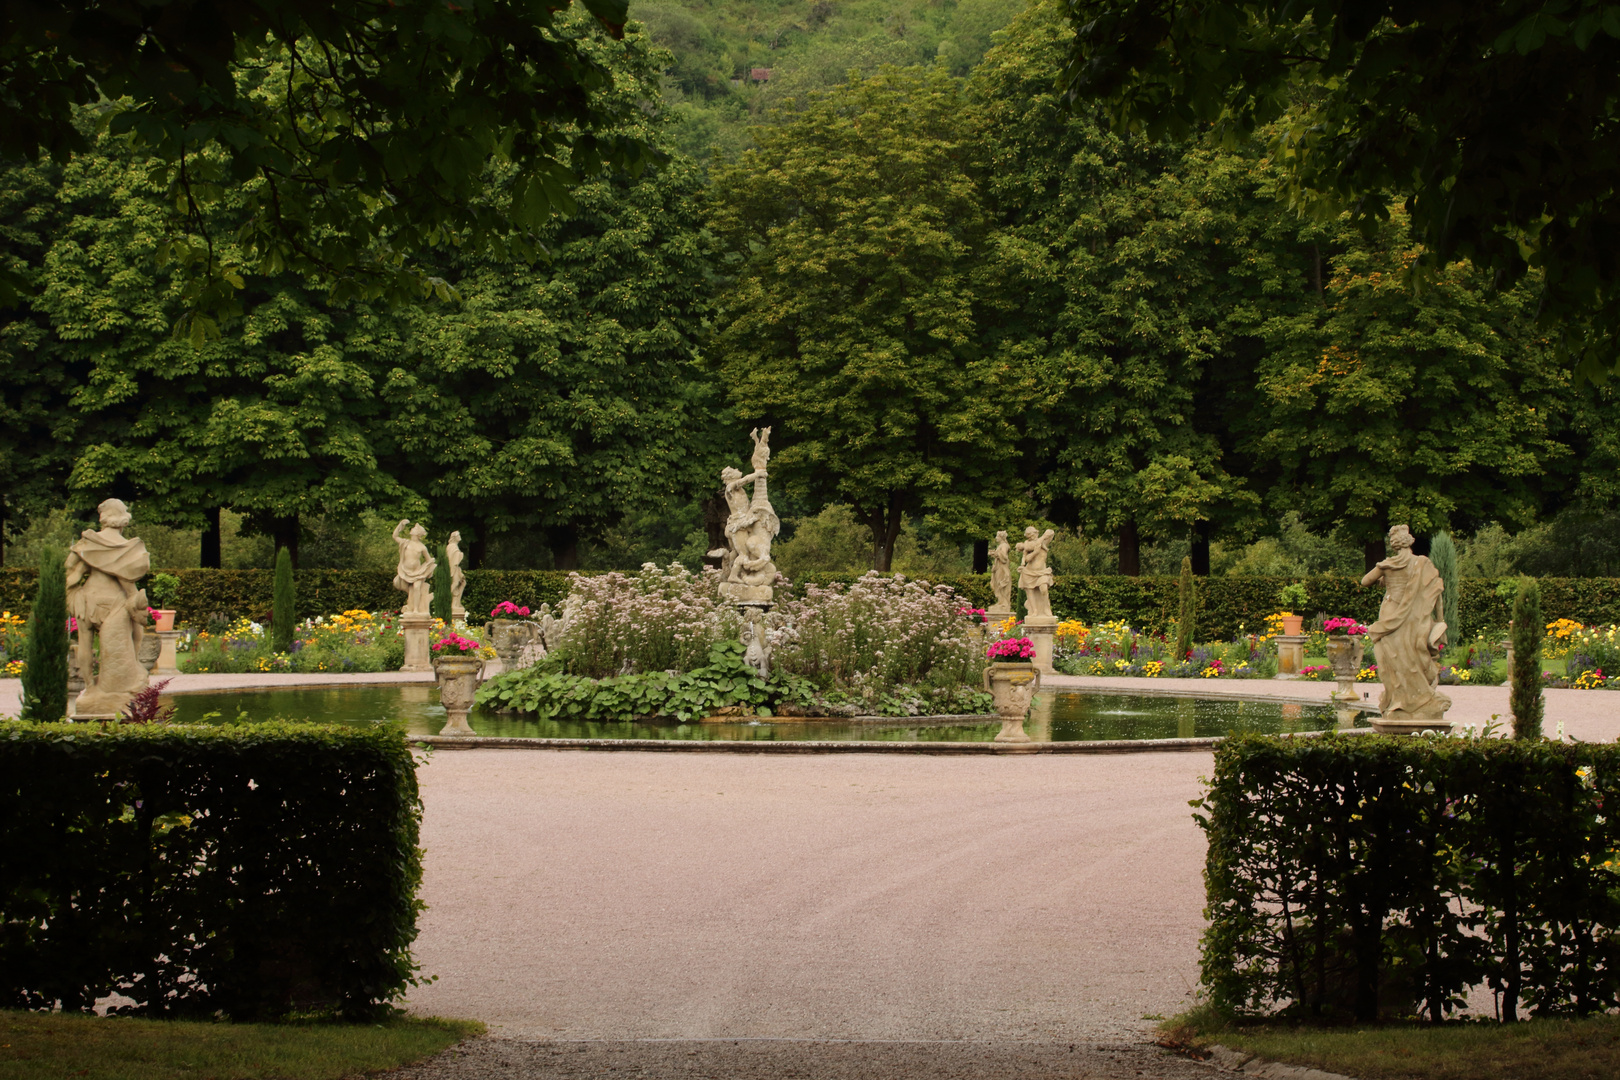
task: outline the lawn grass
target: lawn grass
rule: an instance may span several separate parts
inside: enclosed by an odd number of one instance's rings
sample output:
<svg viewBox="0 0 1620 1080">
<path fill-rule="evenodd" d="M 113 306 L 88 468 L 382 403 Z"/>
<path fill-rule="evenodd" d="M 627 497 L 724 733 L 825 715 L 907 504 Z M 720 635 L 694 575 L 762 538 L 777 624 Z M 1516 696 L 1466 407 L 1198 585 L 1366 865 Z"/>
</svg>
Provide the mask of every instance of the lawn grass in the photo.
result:
<svg viewBox="0 0 1620 1080">
<path fill-rule="evenodd" d="M 1323 1028 L 1276 1023 L 1229 1025 L 1213 1022 L 1195 1012 L 1174 1019 L 1161 1026 L 1167 1042 L 1194 1048 L 1218 1044 L 1268 1059 L 1369 1080 L 1608 1080 L 1620 1075 L 1620 1016 L 1603 1016 L 1578 1020 L 1547 1019 L 1511 1024 L 1457 1022 L 1434 1026 L 1413 1023 Z"/>
<path fill-rule="evenodd" d="M 332 1080 L 418 1061 L 485 1030 L 477 1021 L 405 1018 L 377 1024 L 306 1023 L 248 1024 L 108 1018 L 75 1014 L 0 1011 L 0 1075 L 7 1080 L 296 1080 Z"/>
</svg>

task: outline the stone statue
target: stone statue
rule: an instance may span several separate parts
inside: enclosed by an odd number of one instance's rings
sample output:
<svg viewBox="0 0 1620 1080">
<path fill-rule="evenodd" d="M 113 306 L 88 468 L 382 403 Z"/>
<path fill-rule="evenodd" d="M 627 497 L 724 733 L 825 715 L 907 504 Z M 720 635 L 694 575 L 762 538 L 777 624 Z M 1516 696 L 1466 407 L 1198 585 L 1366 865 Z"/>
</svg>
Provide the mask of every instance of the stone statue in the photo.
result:
<svg viewBox="0 0 1620 1080">
<path fill-rule="evenodd" d="M 1443 580 L 1429 558 L 1412 554 L 1413 538 L 1406 524 L 1391 527 L 1386 542 L 1393 553 L 1365 575 L 1360 584 L 1370 586 L 1382 579 L 1386 590 L 1376 622 L 1366 631 L 1366 640 L 1372 644 L 1382 688 L 1378 723 L 1394 730 L 1404 728 L 1449 727 L 1442 717 L 1452 701 L 1438 691 L 1439 659 L 1446 645 L 1447 626 L 1443 620 Z"/>
<path fill-rule="evenodd" d="M 122 536 L 132 517 L 122 500 L 106 499 L 98 507 L 101 530 L 84 530 L 65 560 L 68 613 L 76 619 L 78 636 L 73 665 L 84 687 L 73 704 L 76 718 L 117 717 L 136 693 L 148 687 L 147 670 L 138 658 L 147 619 L 145 591 L 135 588 L 135 582 L 150 571 L 150 559 L 143 540 Z M 92 644 L 92 633 L 99 641 L 99 665 Z"/>
<path fill-rule="evenodd" d="M 746 619 L 742 632 L 742 641 L 745 648 L 744 663 L 753 668 L 763 677 L 769 678 L 770 651 L 766 628 L 758 605 L 745 608 Z"/>
<path fill-rule="evenodd" d="M 1010 614 L 1012 610 L 1012 594 L 1013 584 L 1010 569 L 1010 548 L 1007 531 L 998 531 L 989 551 L 991 563 L 991 589 L 995 599 L 991 611 Z"/>
<path fill-rule="evenodd" d="M 451 588 L 451 603 L 450 608 L 452 621 L 464 623 L 466 614 L 462 599 L 466 584 L 466 578 L 462 568 L 464 557 L 459 545 L 461 538 L 459 531 L 452 531 L 446 546 L 446 559 L 449 565 Z"/>
<path fill-rule="evenodd" d="M 1051 541 L 1055 538 L 1055 531 L 1050 529 L 1041 535 L 1033 525 L 1025 529 L 1025 539 L 1016 546 L 1021 555 L 1018 586 L 1025 591 L 1026 623 L 1029 617 L 1051 618 L 1052 614 L 1048 590 L 1054 580 L 1054 573 L 1047 563 Z"/>
<path fill-rule="evenodd" d="M 771 429 L 767 427 L 753 430 L 754 450 L 752 460 L 753 471 L 748 476 L 729 466 L 722 470 L 723 492 L 729 509 L 725 529 L 727 552 L 722 561 L 721 594 L 737 603 L 770 603 L 777 571 L 771 556 L 771 543 L 780 531 L 780 522 L 768 498 L 768 439 Z M 746 489 L 752 483 L 752 494 Z"/>
<path fill-rule="evenodd" d="M 393 531 L 392 537 L 399 550 L 399 560 L 393 584 L 396 589 L 407 594 L 401 614 L 429 615 L 431 606 L 432 596 L 429 585 L 438 564 L 423 542 L 427 530 L 419 523 L 411 528 L 408 541 L 401 533 L 409 519 L 402 519 Z"/>
</svg>

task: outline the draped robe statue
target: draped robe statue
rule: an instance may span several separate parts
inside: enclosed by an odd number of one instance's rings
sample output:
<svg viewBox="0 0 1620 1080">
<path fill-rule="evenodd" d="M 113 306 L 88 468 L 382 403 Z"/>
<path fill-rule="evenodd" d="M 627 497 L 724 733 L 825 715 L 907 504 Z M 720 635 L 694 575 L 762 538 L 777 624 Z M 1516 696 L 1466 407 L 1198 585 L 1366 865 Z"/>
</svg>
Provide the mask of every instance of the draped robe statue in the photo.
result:
<svg viewBox="0 0 1620 1080">
<path fill-rule="evenodd" d="M 65 562 L 68 613 L 77 621 L 77 640 L 73 661 L 85 686 L 74 703 L 75 717 L 117 717 L 134 695 L 148 686 L 147 669 L 137 658 L 147 619 L 145 590 L 136 589 L 135 582 L 150 572 L 150 559 L 143 540 L 122 536 L 132 519 L 123 501 L 109 498 L 98 506 L 101 530 L 85 530 L 72 546 Z M 92 645 L 92 635 L 100 640 L 99 659 Z"/>
<path fill-rule="evenodd" d="M 1377 621 L 1367 630 L 1366 639 L 1372 645 L 1382 690 L 1380 699 L 1381 721 L 1388 723 L 1439 723 L 1452 701 L 1438 690 L 1439 660 L 1446 645 L 1447 626 L 1443 620 L 1443 581 L 1430 559 L 1412 554 L 1413 538 L 1406 524 L 1390 528 L 1386 545 L 1395 552 L 1363 577 L 1363 587 L 1383 580 L 1386 590 Z"/>
<path fill-rule="evenodd" d="M 1050 545 L 1055 536 L 1055 531 L 1049 529 L 1042 535 L 1032 525 L 1025 529 L 1025 540 L 1016 546 L 1021 555 L 1018 585 L 1025 591 L 1026 617 L 1051 617 L 1052 613 L 1048 589 L 1055 581 L 1054 573 L 1047 563 Z"/>
<path fill-rule="evenodd" d="M 400 534 L 408 523 L 408 519 L 401 519 L 391 535 L 399 550 L 399 560 L 393 584 L 396 589 L 406 594 L 406 600 L 402 608 L 402 614 L 429 615 L 432 598 L 430 584 L 437 565 L 423 542 L 427 530 L 419 523 L 410 530 L 409 540 Z"/>
<path fill-rule="evenodd" d="M 464 556 L 459 546 L 461 538 L 459 531 L 453 531 L 446 545 L 446 558 L 449 565 L 451 585 L 451 615 L 453 620 L 464 620 L 466 614 L 462 600 L 466 584 L 466 577 L 462 567 Z"/>
<path fill-rule="evenodd" d="M 998 531 L 989 550 L 989 556 L 991 563 L 991 589 L 994 599 L 991 610 L 1000 613 L 1011 613 L 1013 584 L 1010 567 L 1010 559 L 1011 549 L 1006 531 Z"/>
</svg>

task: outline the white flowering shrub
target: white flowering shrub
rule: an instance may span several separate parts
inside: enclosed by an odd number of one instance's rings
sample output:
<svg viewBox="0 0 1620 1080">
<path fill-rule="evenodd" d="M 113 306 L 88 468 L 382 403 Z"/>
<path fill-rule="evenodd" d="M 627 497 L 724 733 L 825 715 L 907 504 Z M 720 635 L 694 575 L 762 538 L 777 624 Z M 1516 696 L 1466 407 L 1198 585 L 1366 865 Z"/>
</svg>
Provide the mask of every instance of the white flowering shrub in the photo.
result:
<svg viewBox="0 0 1620 1080">
<path fill-rule="evenodd" d="M 718 597 L 719 572 L 710 568 L 695 574 L 675 563 L 663 569 L 647 562 L 636 574 L 570 575 L 570 591 L 561 608 L 562 629 L 554 654 L 569 673 L 599 678 L 628 672 L 689 671 L 705 665 L 712 643 L 739 638 L 741 620 L 734 606 Z"/>
<path fill-rule="evenodd" d="M 786 600 L 772 616 L 772 664 L 808 679 L 823 689 L 842 688 L 858 691 L 903 685 L 941 687 L 979 684 L 984 664 L 981 644 L 972 625 L 961 615 L 963 600 L 948 587 L 871 572 L 849 585 L 805 586 L 802 595 Z"/>
</svg>

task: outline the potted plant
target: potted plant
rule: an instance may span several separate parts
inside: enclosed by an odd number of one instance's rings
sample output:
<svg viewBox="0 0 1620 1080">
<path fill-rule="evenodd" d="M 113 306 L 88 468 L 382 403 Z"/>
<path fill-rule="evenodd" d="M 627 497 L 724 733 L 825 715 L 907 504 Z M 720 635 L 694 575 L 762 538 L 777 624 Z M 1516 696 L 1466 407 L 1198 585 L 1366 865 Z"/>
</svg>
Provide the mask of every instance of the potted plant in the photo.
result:
<svg viewBox="0 0 1620 1080">
<path fill-rule="evenodd" d="M 1309 602 L 1309 596 L 1304 584 L 1295 582 L 1285 586 L 1278 592 L 1278 601 L 1287 609 L 1280 613 L 1282 622 L 1282 634 L 1288 636 L 1298 636 L 1302 633 L 1303 615 L 1294 613 L 1293 609 L 1298 608 L 1303 609 Z"/>
<path fill-rule="evenodd" d="M 1029 637 L 1009 638 L 994 641 L 986 650 L 988 661 L 984 677 L 985 688 L 991 695 L 1003 728 L 995 737 L 996 742 L 1030 742 L 1022 726 L 1040 684 L 1040 673 L 1033 663 L 1036 648 Z"/>
<path fill-rule="evenodd" d="M 1360 669 L 1364 648 L 1364 637 L 1367 627 L 1352 618 L 1338 616 L 1325 620 L 1323 628 L 1327 636 L 1326 652 L 1336 679 L 1353 682 Z"/>
<path fill-rule="evenodd" d="M 174 621 L 177 611 L 170 606 L 177 597 L 180 584 L 179 579 L 174 575 L 166 573 L 158 573 L 152 576 L 146 590 L 152 609 L 152 616 L 155 631 L 165 632 L 174 630 Z"/>
<path fill-rule="evenodd" d="M 447 711 L 448 720 L 440 735 L 476 735 L 467 722 L 467 716 L 472 706 L 483 666 L 479 642 L 451 632 L 432 645 L 434 669 L 440 690 L 440 701 Z"/>
<path fill-rule="evenodd" d="M 504 670 L 510 670 L 518 654 L 533 638 L 538 629 L 530 620 L 531 610 L 528 606 L 520 606 L 508 600 L 498 604 L 491 610 L 489 628 L 491 642 L 504 666 Z"/>
</svg>

